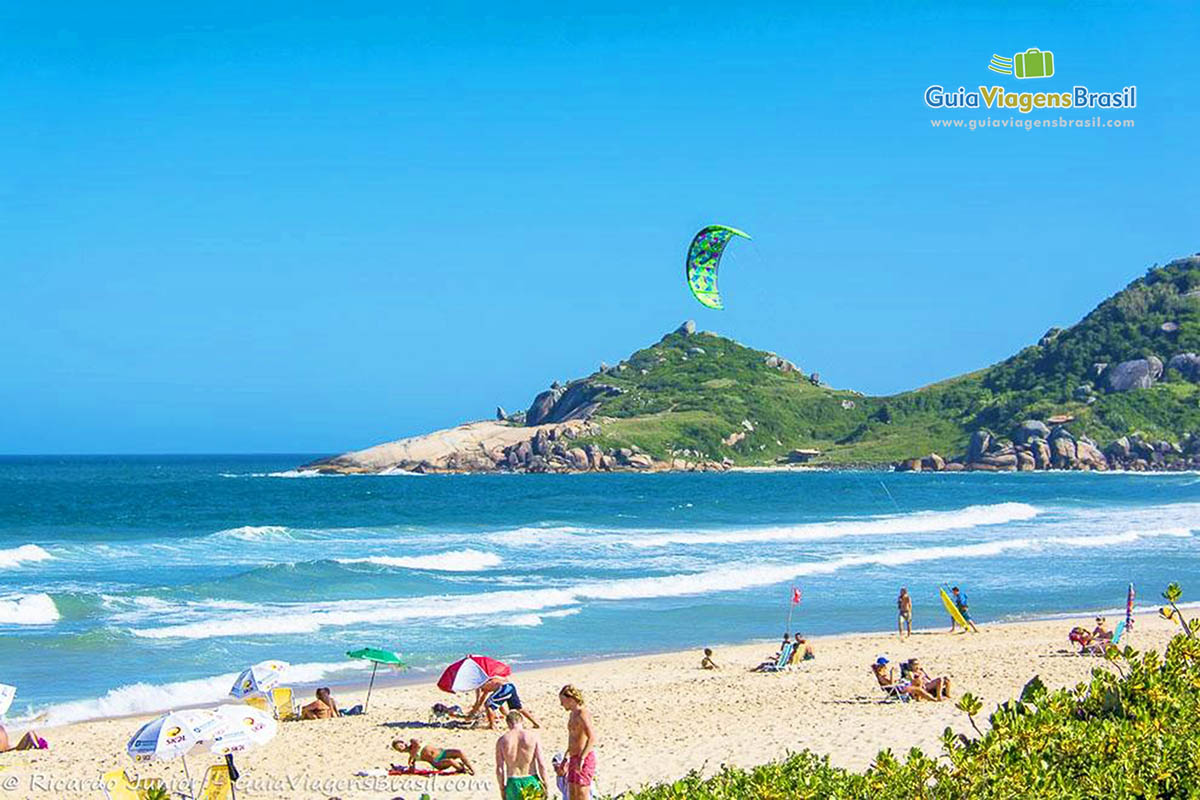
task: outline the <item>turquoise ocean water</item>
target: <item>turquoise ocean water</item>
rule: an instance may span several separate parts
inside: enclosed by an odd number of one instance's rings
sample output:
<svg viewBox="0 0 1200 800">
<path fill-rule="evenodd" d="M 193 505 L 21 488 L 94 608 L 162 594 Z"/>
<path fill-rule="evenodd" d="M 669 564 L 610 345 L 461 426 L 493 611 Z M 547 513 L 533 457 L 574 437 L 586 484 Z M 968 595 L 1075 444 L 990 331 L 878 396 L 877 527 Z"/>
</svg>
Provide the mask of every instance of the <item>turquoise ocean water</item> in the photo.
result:
<svg viewBox="0 0 1200 800">
<path fill-rule="evenodd" d="M 804 591 L 794 627 L 813 634 L 887 629 L 894 624 L 894 597 L 902 584 L 914 595 L 917 625 L 944 625 L 936 587 L 957 582 L 967 590 L 975 617 L 982 622 L 1122 607 L 1129 581 L 1139 586 L 1139 605 L 1152 605 L 1170 579 L 1200 596 L 1200 479 L 1199 475 L 791 473 L 312 477 L 293 470 L 306 456 L 11 457 L 0 459 L 0 681 L 19 687 L 11 717 L 46 710 L 52 723 L 219 700 L 240 668 L 269 657 L 290 661 L 295 683 L 364 681 L 363 666 L 345 660 L 344 651 L 368 644 L 399 650 L 418 676 L 470 651 L 521 664 L 687 648 L 779 635 L 784 625 L 791 585 Z"/>
</svg>

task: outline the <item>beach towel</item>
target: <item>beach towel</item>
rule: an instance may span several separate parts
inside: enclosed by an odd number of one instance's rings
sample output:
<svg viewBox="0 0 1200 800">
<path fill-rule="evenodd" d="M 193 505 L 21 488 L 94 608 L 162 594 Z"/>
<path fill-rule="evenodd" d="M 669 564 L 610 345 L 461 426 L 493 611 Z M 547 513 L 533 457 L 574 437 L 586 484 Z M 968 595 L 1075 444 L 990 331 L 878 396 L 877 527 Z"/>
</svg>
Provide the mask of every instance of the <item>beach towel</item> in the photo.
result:
<svg viewBox="0 0 1200 800">
<path fill-rule="evenodd" d="M 446 776 L 462 774 L 461 771 L 452 769 L 444 770 L 436 770 L 423 768 L 403 766 L 393 764 L 388 771 L 389 776 L 411 775 L 412 776 Z"/>
</svg>

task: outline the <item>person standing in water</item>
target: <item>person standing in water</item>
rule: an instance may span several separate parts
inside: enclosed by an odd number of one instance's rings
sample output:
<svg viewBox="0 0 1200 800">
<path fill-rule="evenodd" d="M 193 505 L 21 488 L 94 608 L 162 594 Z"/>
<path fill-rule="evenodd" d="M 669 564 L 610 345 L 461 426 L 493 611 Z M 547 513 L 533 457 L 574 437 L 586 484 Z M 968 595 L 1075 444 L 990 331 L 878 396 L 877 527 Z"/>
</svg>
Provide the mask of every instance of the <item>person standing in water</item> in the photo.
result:
<svg viewBox="0 0 1200 800">
<path fill-rule="evenodd" d="M 908 593 L 906 587 L 901 587 L 897 601 L 898 611 L 898 634 L 902 636 L 906 635 L 911 636 L 912 609 L 912 598 Z"/>
<path fill-rule="evenodd" d="M 568 758 L 566 774 L 569 794 L 569 800 L 590 800 L 591 788 L 596 769 L 596 755 L 594 749 L 596 742 L 596 737 L 589 710 L 585 708 L 583 696 L 579 689 L 572 685 L 566 685 L 561 689 L 559 697 L 561 706 L 569 712 L 568 726 Z"/>
<path fill-rule="evenodd" d="M 525 786 L 545 794 L 548 783 L 548 774 L 541 749 L 538 734 L 524 727 L 525 716 L 519 710 L 511 710 L 504 716 L 509 730 L 497 740 L 495 752 L 496 774 L 502 800 L 521 800 Z"/>
</svg>

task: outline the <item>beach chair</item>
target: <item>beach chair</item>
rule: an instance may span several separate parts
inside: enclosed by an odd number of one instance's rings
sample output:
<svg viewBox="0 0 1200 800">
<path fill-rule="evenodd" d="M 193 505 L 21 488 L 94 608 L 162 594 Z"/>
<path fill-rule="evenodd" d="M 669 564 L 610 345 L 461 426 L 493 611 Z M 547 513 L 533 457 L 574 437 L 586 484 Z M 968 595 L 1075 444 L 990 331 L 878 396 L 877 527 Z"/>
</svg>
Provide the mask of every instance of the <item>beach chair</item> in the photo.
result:
<svg viewBox="0 0 1200 800">
<path fill-rule="evenodd" d="M 911 701 L 912 697 L 903 691 L 901 686 L 897 684 L 885 685 L 879 684 L 887 699 L 884 702 L 898 702 L 905 703 Z"/>
<path fill-rule="evenodd" d="M 101 779 L 102 790 L 107 800 L 144 800 L 151 789 L 158 787 L 165 788 L 165 783 L 159 779 L 146 779 L 134 782 L 123 769 L 115 769 L 102 774 Z"/>
<path fill-rule="evenodd" d="M 271 694 L 271 701 L 274 706 L 276 718 L 281 721 L 286 721 L 299 719 L 299 713 L 292 688 L 287 687 L 276 687 Z"/>
<path fill-rule="evenodd" d="M 274 713 L 271 703 L 265 696 L 253 695 L 244 697 L 245 704 L 258 709 L 266 713 L 270 714 Z"/>
<path fill-rule="evenodd" d="M 207 769 L 199 792 L 196 796 L 196 800 L 230 800 L 233 788 L 228 766 L 224 764 L 211 766 Z"/>
<path fill-rule="evenodd" d="M 759 671 L 766 672 L 776 672 L 783 671 L 788 665 L 795 650 L 795 646 L 791 643 L 787 643 L 781 650 L 774 664 L 764 664 Z"/>
</svg>

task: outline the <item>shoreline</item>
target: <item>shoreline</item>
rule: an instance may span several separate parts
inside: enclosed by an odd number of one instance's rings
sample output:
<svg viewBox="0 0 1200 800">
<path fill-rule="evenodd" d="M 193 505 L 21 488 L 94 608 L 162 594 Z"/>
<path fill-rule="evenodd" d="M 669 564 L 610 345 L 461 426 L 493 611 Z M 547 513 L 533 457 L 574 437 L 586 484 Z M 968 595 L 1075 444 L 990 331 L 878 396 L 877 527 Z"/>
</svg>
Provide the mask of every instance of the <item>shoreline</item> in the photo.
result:
<svg viewBox="0 0 1200 800">
<path fill-rule="evenodd" d="M 915 745 L 936 755 L 944 727 L 968 733 L 966 717 L 952 703 L 967 690 L 984 699 L 985 711 L 1014 696 L 1037 673 L 1049 686 L 1070 686 L 1107 662 L 1073 654 L 1065 635 L 1073 624 L 1090 624 L 1091 611 L 1060 619 L 982 624 L 981 633 L 948 635 L 944 627 L 920 629 L 904 640 L 891 631 L 813 636 L 816 659 L 780 674 L 754 674 L 748 670 L 775 650 L 774 638 L 729 646 L 698 643 L 694 649 L 513 670 L 526 707 L 542 722 L 544 747 L 551 754 L 564 748 L 564 718 L 556 700 L 558 687 L 571 682 L 583 689 L 599 730 L 599 790 L 606 794 L 679 777 L 694 769 L 710 775 L 724 763 L 748 768 L 805 748 L 829 756 L 835 766 L 862 770 L 883 747 L 900 753 Z M 380 799 L 421 792 L 411 778 L 395 778 L 408 783 L 355 783 L 354 772 L 384 769 L 394 760 L 387 744 L 397 736 L 464 750 L 477 765 L 476 784 L 447 792 L 447 779 L 439 779 L 434 796 L 470 800 L 494 797 L 496 789 L 490 784 L 491 754 L 497 732 L 446 728 L 430 724 L 429 708 L 434 702 L 465 703 L 471 695 L 450 698 L 428 682 L 414 680 L 400 685 L 375 685 L 369 714 L 326 721 L 284 723 L 268 746 L 238 756 L 238 766 L 249 781 L 238 793 L 250 798 Z M 179 761 L 135 764 L 125 755 L 125 743 L 148 713 L 135 716 L 94 720 L 45 729 L 51 750 L 4 754 L 0 767 L 22 787 L 39 776 L 85 783 L 111 768 L 178 781 L 182 777 Z M 881 654 L 894 661 L 918 655 L 932 675 L 948 674 L 953 682 L 951 703 L 887 703 L 866 666 Z M 1142 613 L 1130 643 L 1137 649 L 1160 649 L 1179 627 L 1151 613 Z M 26 797 L 92 798 L 95 793 L 57 783 L 54 793 L 27 792 Z M 700 647 L 713 646 L 722 669 L 711 672 L 699 670 Z M 346 688 L 334 693 L 343 708 L 362 701 L 360 690 Z M 322 788 L 312 792 L 278 788 L 308 781 Z M 214 758 L 195 753 L 193 775 Z"/>
<path fill-rule="evenodd" d="M 550 658 L 526 662 L 514 660 L 508 662 L 516 674 L 571 668 L 588 669 L 612 662 L 630 659 L 675 656 L 687 651 L 671 649 L 655 649 L 602 655 L 593 654 Z M 116 720 L 148 718 L 169 710 L 207 708 L 236 701 L 227 696 L 221 698 L 181 703 L 167 707 L 93 716 L 47 724 L 33 725 L 40 730 L 51 731 L 68 726 Z M 1042 612 L 1027 617 L 1018 615 L 976 622 L 983 626 L 994 627 L 1055 622 L 1071 619 L 1084 619 L 1100 615 L 1111 617 L 1124 614 L 1124 609 L 1115 607 Z M 407 670 L 401 673 L 386 674 L 382 668 L 375 677 L 373 693 L 385 689 L 404 689 L 435 684 L 441 668 L 427 670 Z M 344 680 L 290 681 L 286 684 L 297 690 L 297 695 L 310 694 L 319 686 L 329 686 L 335 696 L 345 693 L 365 693 L 370 679 L 365 676 L 361 681 L 350 679 Z M 42 720 L 55 708 L 70 704 L 99 702 L 102 698 L 91 697 L 52 703 L 28 716 L 9 716 L 9 727 L 23 728 L 31 722 Z M 881 637 L 892 635 L 891 630 L 849 630 L 807 635 L 810 641 L 850 638 Z M 777 636 L 710 643 L 706 646 L 737 649 L 755 646 L 777 646 Z M 214 679 L 218 674 L 145 685 L 157 688 Z M 1156 615 L 1158 607 L 1146 605 L 1134 607 L 1134 617 Z M 1200 601 L 1180 603 L 1178 607 L 1184 610 L 1200 608 Z M 938 628 L 914 629 L 913 635 L 938 633 Z M 137 684 L 123 684 L 109 690 L 107 694 Z M 345 663 L 348 668 L 358 662 L 347 659 Z M 363 667 L 364 676 L 370 667 Z"/>
</svg>

